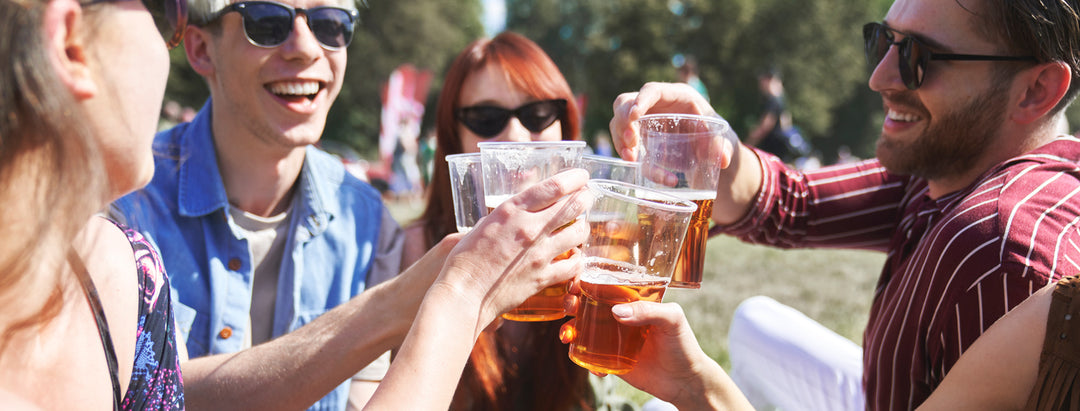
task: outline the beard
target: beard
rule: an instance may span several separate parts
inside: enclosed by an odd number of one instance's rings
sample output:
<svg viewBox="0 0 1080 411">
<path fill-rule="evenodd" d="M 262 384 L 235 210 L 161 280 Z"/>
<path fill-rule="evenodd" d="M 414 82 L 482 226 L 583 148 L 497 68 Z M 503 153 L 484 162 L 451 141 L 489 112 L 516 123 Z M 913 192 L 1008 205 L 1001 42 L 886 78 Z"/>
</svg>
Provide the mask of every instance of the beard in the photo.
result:
<svg viewBox="0 0 1080 411">
<path fill-rule="evenodd" d="M 906 142 L 889 139 L 882 135 L 877 142 L 876 153 L 881 164 L 891 173 L 912 176 L 932 180 L 962 175 L 970 171 L 997 138 L 1006 108 L 1008 81 L 994 81 L 994 86 L 965 105 L 942 115 L 934 117 L 930 126 L 912 142 Z M 923 108 L 911 93 L 905 92 L 893 99 L 910 107 Z"/>
</svg>

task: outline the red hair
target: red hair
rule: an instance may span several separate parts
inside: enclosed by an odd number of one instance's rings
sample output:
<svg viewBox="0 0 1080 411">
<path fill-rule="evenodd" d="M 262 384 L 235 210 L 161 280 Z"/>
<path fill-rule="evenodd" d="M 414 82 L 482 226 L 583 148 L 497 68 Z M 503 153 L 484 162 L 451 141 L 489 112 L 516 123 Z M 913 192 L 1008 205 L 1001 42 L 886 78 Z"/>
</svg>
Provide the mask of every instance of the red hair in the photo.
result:
<svg viewBox="0 0 1080 411">
<path fill-rule="evenodd" d="M 588 385 L 587 372 L 569 361 L 566 347 L 556 339 L 562 320 L 527 324 L 524 340 L 510 342 L 499 332 L 485 331 L 478 339 L 463 373 L 450 410 L 499 410 L 503 409 L 542 410 L 576 409 L 589 410 L 593 408 L 592 391 Z M 501 69 L 510 83 L 536 100 L 563 99 L 567 101 L 566 115 L 560 119 L 562 140 L 580 140 L 580 110 L 568 83 L 553 61 L 536 43 L 516 33 L 504 32 L 493 38 L 474 41 L 459 54 L 448 68 L 436 109 L 436 135 L 437 147 L 433 160 L 433 172 L 425 210 L 418 219 L 423 225 L 424 239 L 428 249 L 449 233 L 456 232 L 446 155 L 463 153 L 462 139 L 459 134 L 455 114 L 466 77 L 492 64 Z M 521 360 L 516 363 L 507 360 L 511 355 Z"/>
<path fill-rule="evenodd" d="M 500 67 L 512 84 L 537 100 L 556 99 L 565 99 L 567 103 L 566 115 L 560 121 L 563 140 L 580 140 L 580 111 L 569 85 L 553 61 L 536 43 L 521 35 L 511 32 L 503 32 L 493 38 L 474 41 L 457 56 L 448 69 L 436 109 L 436 136 L 437 146 L 433 161 L 433 170 L 426 207 L 419 220 L 425 222 L 425 239 L 429 248 L 446 235 L 456 231 L 449 180 L 449 171 L 445 156 L 463 152 L 462 140 L 459 134 L 455 114 L 464 82 L 469 75 L 479 71 L 490 63 Z"/>
</svg>

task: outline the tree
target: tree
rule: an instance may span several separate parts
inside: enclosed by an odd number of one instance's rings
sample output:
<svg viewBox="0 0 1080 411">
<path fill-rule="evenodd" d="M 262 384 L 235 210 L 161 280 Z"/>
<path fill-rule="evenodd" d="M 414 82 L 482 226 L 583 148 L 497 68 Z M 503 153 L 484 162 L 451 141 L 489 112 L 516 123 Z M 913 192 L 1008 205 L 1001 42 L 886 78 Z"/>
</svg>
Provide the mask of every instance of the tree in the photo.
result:
<svg viewBox="0 0 1080 411">
<path fill-rule="evenodd" d="M 828 0 L 793 2 L 785 0 L 597 0 L 585 4 L 563 0 L 509 0 L 508 29 L 518 31 L 537 41 L 557 62 L 576 92 L 589 96 L 584 135 L 591 136 L 606 129 L 611 115 L 611 103 L 619 93 L 636 90 L 647 81 L 676 81 L 676 72 L 671 62 L 676 55 L 694 55 L 699 62 L 699 74 L 708 87 L 712 105 L 743 135 L 758 118 L 761 98 L 756 86 L 756 73 L 772 65 L 783 71 L 788 99 L 795 121 L 816 146 L 831 152 L 842 143 L 852 147 L 858 155 L 870 156 L 880 113 L 880 104 L 868 104 L 875 95 L 866 88 L 868 72 L 862 50 L 861 25 L 882 17 L 892 1 Z"/>
</svg>

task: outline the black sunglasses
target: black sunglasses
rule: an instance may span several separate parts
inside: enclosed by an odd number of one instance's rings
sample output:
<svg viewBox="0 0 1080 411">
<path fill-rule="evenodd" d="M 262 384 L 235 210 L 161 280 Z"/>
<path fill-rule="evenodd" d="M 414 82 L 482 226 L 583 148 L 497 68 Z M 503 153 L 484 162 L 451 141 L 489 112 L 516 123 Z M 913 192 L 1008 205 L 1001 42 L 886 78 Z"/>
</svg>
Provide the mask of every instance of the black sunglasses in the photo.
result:
<svg viewBox="0 0 1080 411">
<path fill-rule="evenodd" d="M 334 50 L 346 47 L 351 43 L 356 21 L 359 15 L 357 11 L 339 7 L 324 6 L 309 8 L 294 8 L 280 3 L 265 1 L 245 1 L 228 5 L 209 20 L 211 22 L 230 12 L 237 12 L 242 15 L 245 34 L 250 43 L 256 46 L 267 48 L 277 47 L 286 41 L 293 30 L 293 26 L 297 13 L 305 14 L 308 27 L 320 44 L 326 49 Z"/>
<path fill-rule="evenodd" d="M 188 21 L 188 0 L 141 0 L 142 4 L 150 13 L 160 34 L 165 41 L 168 48 L 173 48 L 177 46 L 182 42 L 185 28 Z M 92 0 L 83 4 L 88 5 L 113 2 L 127 1 L 129 0 Z"/>
<path fill-rule="evenodd" d="M 899 45 L 899 70 L 902 80 L 907 88 L 911 90 L 918 89 L 923 82 L 928 64 L 930 60 L 992 61 L 1036 61 L 1035 56 L 1005 56 L 933 53 L 927 45 L 910 35 L 906 35 L 902 40 L 896 41 L 893 33 L 904 33 L 893 30 L 881 23 L 871 22 L 863 26 L 863 32 L 866 58 L 871 67 L 876 67 L 885 57 L 892 45 Z"/>
<path fill-rule="evenodd" d="M 533 102 L 525 104 L 515 109 L 507 109 L 495 106 L 481 105 L 460 108 L 456 112 L 456 118 L 467 128 L 475 134 L 483 138 L 491 138 L 496 136 L 504 130 L 512 116 L 517 118 L 525 128 L 534 133 L 541 132 L 566 115 L 567 103 L 566 99 L 553 99 Z"/>
</svg>

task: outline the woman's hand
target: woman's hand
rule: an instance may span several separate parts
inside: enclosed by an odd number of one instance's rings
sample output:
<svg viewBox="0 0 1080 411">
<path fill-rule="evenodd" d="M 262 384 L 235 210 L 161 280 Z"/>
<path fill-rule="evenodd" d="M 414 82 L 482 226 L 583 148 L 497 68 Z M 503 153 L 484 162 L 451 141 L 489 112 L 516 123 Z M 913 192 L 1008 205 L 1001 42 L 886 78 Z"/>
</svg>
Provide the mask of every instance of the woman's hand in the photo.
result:
<svg viewBox="0 0 1080 411">
<path fill-rule="evenodd" d="M 588 233 L 588 224 L 579 216 L 591 205 L 592 197 L 584 188 L 589 176 L 584 170 L 576 169 L 561 173 L 541 182 L 504 202 L 483 219 L 460 242 L 449 255 L 446 266 L 433 287 L 447 287 L 476 302 L 475 306 L 480 308 L 476 333 L 502 313 L 514 308 L 526 299 L 547 286 L 574 278 L 582 269 L 582 257 L 575 251 L 569 258 L 556 261 L 556 257 L 584 243 Z"/>
</svg>

